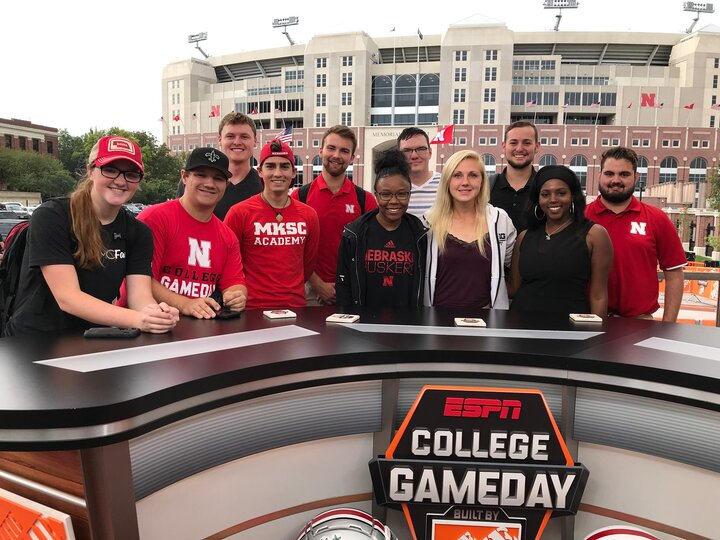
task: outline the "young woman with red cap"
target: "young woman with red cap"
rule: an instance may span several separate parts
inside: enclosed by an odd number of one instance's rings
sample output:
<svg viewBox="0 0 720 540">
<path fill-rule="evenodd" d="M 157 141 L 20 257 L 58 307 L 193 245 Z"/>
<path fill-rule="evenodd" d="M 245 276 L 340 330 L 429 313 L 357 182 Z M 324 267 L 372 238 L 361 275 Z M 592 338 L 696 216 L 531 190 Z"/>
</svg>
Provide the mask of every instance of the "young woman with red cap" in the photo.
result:
<svg viewBox="0 0 720 540">
<path fill-rule="evenodd" d="M 180 318 L 177 309 L 155 301 L 151 292 L 152 237 L 148 228 L 128 214 L 123 207 L 133 196 L 144 173 L 140 147 L 133 141 L 119 136 L 107 136 L 100 139 L 91 150 L 85 175 L 69 198 L 49 200 L 33 213 L 22 264 L 23 269 L 14 309 L 4 331 L 5 335 L 21 335 L 52 331 L 77 331 L 95 325 L 139 328 L 144 332 L 161 333 L 171 330 Z M 128 301 L 129 309 L 113 305 L 123 280 L 127 280 Z"/>
</svg>

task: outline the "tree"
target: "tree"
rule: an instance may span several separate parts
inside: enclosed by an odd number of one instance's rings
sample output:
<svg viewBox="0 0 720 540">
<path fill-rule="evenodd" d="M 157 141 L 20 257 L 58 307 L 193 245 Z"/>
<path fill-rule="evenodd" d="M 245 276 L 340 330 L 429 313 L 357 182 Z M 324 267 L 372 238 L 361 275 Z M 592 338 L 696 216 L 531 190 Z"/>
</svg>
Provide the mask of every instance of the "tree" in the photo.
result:
<svg viewBox="0 0 720 540">
<path fill-rule="evenodd" d="M 50 156 L 27 151 L 4 149 L 0 149 L 0 182 L 6 189 L 16 191 L 23 191 L 40 192 L 43 199 L 65 195 L 73 189 L 76 183 L 74 179 L 64 168 L 61 162 Z"/>
<path fill-rule="evenodd" d="M 87 155 L 85 148 L 83 137 L 71 135 L 67 130 L 60 130 L 59 135 L 59 158 L 64 167 L 74 178 L 79 179 L 84 173 L 87 160 Z"/>
<path fill-rule="evenodd" d="M 710 192 L 706 199 L 706 204 L 713 209 L 720 211 L 720 172 L 717 167 L 708 170 L 707 180 L 710 186 Z"/>
<path fill-rule="evenodd" d="M 183 156 L 172 156 L 164 143 L 159 145 L 156 138 L 150 133 L 143 131 L 129 131 L 116 127 L 103 131 L 90 131 L 79 137 L 63 136 L 65 132 L 61 132 L 60 145 L 60 155 L 66 169 L 71 173 L 83 175 L 89 154 L 96 142 L 105 135 L 115 135 L 129 138 L 137 142 L 141 149 L 145 170 L 145 175 L 134 198 L 135 202 L 150 204 L 164 201 L 174 197 L 181 170 L 184 163 Z"/>
</svg>

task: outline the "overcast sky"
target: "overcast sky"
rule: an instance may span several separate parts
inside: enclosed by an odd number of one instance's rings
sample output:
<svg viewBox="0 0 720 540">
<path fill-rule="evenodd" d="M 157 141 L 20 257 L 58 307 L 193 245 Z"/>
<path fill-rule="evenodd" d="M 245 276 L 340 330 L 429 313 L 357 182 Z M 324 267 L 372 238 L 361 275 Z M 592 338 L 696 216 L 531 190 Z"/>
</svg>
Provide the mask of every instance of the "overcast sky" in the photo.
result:
<svg viewBox="0 0 720 540">
<path fill-rule="evenodd" d="M 223 2 L 128 0 L 119 2 L 36 0 L 31 4 L 6 0 L 0 10 L 0 118 L 18 118 L 67 130 L 77 136 L 92 128 L 105 129 L 116 125 L 129 130 L 146 130 L 161 138 L 161 76 L 166 63 L 201 55 L 186 41 L 189 34 L 208 31 L 208 40 L 200 44 L 208 54 L 218 56 L 243 51 L 284 46 L 288 43 L 281 30 L 271 28 L 271 19 L 299 15 L 301 24 L 288 30 L 296 43 L 306 43 L 313 35 L 362 30 L 374 37 L 388 36 L 393 25 L 398 35 L 413 35 L 419 27 L 425 35 L 442 33 L 449 25 L 478 14 L 505 22 L 512 31 L 552 31 L 557 10 L 544 10 L 542 0 L 443 0 L 411 1 L 363 0 L 359 2 L 329 2 L 324 0 L 308 2 Z M 683 33 L 695 15 L 682 11 L 683 0 L 580 0 L 580 9 L 564 10 L 560 31 L 592 30 Z M 702 15 L 696 29 L 709 24 L 720 25 L 720 13 Z"/>
</svg>

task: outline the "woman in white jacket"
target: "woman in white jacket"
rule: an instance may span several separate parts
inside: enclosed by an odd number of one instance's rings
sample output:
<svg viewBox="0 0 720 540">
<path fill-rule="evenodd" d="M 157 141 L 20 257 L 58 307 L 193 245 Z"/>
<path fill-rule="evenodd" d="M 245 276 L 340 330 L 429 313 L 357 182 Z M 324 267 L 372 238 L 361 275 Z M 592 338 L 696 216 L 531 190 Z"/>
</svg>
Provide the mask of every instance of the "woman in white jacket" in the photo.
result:
<svg viewBox="0 0 720 540">
<path fill-rule="evenodd" d="M 438 189 L 435 203 L 425 216 L 430 228 L 424 305 L 471 309 L 488 308 L 508 308 L 509 304 L 505 280 L 505 267 L 509 265 L 516 237 L 516 230 L 506 212 L 489 204 L 488 178 L 480 155 L 473 151 L 461 151 L 452 155 L 445 165 Z"/>
</svg>

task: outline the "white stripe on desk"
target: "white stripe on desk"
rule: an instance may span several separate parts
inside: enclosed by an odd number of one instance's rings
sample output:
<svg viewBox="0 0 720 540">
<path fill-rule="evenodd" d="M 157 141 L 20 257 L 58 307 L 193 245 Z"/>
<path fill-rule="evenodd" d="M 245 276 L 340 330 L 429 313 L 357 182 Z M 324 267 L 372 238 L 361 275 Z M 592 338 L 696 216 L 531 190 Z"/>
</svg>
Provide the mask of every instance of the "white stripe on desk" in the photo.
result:
<svg viewBox="0 0 720 540">
<path fill-rule="evenodd" d="M 173 358 L 179 358 L 194 355 L 249 346 L 314 335 L 319 333 L 294 325 L 207 337 L 152 345 L 51 359 L 36 362 L 54 367 L 81 372 L 89 372 L 146 363 Z"/>
<path fill-rule="evenodd" d="M 350 328 L 361 332 L 374 333 L 437 335 L 510 338 L 529 339 L 574 340 L 585 340 L 602 334 L 604 332 L 570 331 L 536 330 L 514 329 L 502 329 L 482 327 L 455 327 L 433 326 L 401 325 L 371 324 L 358 323 L 346 325 Z"/>
<path fill-rule="evenodd" d="M 651 349 L 712 360 L 720 361 L 720 348 L 672 340 L 657 337 L 653 337 L 637 343 L 634 345 Z"/>
</svg>

